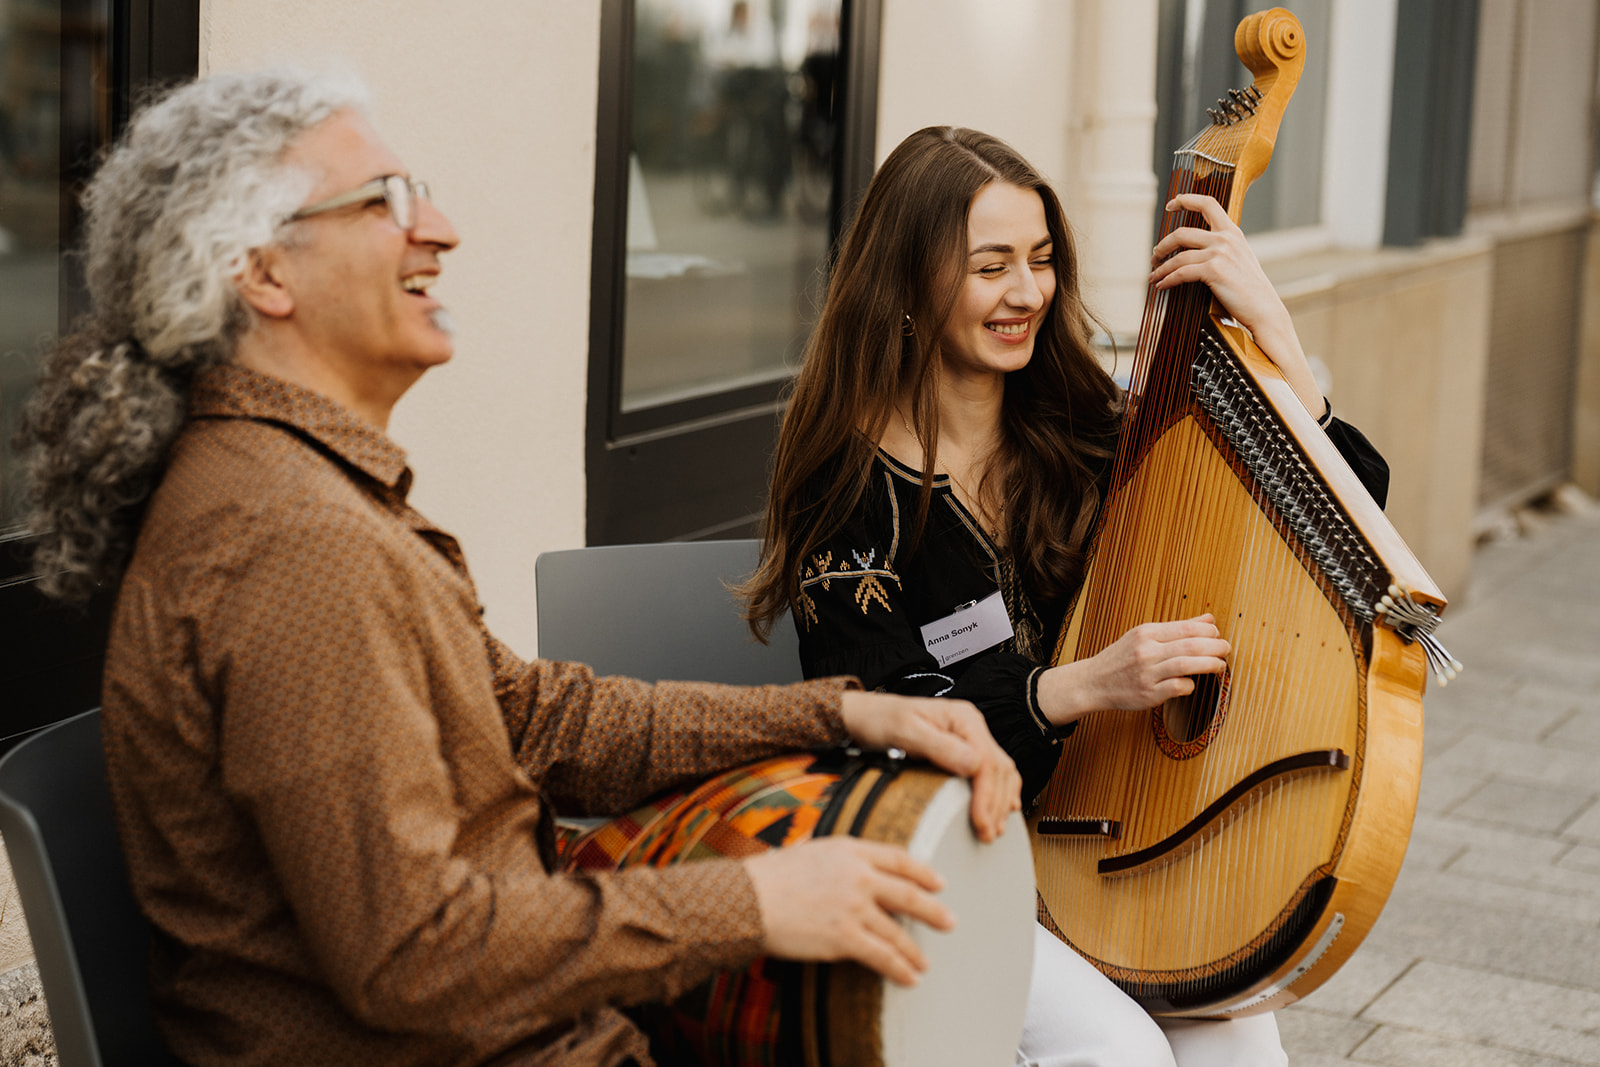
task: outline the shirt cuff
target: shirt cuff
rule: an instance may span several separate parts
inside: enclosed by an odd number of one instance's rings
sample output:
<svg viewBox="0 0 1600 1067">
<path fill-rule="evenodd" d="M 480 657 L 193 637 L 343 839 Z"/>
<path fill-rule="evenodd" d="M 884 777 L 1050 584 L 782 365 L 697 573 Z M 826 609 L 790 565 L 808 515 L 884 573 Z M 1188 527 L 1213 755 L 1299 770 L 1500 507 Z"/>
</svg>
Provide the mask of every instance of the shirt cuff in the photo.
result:
<svg viewBox="0 0 1600 1067">
<path fill-rule="evenodd" d="M 1026 684 L 1026 702 L 1029 711 L 1039 729 L 1053 744 L 1057 744 L 1072 734 L 1076 728 L 1076 720 L 1060 726 L 1051 723 L 1041 709 L 1038 699 L 1038 691 L 1039 679 L 1046 668 L 1040 666 L 1029 673 Z"/>
</svg>

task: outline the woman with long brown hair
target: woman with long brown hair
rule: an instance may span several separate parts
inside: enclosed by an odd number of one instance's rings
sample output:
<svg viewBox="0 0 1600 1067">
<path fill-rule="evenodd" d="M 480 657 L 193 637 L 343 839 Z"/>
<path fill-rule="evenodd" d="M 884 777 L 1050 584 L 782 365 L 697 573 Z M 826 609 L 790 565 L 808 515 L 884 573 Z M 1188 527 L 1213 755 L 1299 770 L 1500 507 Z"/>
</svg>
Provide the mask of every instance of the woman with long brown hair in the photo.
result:
<svg viewBox="0 0 1600 1067">
<path fill-rule="evenodd" d="M 1192 675 L 1221 672 L 1230 648 L 1209 616 L 1139 626 L 1090 659 L 1047 668 L 1049 648 L 1084 572 L 1085 552 L 1115 451 L 1122 395 L 1093 353 L 1094 320 L 1083 302 L 1071 229 L 1050 185 L 1008 144 L 974 130 L 934 126 L 912 134 L 884 160 L 836 254 L 827 297 L 784 417 L 764 523 L 762 564 L 747 586 L 748 618 L 760 637 L 785 610 L 794 614 L 805 675 L 854 674 L 867 688 L 969 699 L 1022 772 L 1025 803 L 1042 790 L 1077 719 L 1100 709 L 1154 706 L 1193 689 Z M 1219 1024 L 1154 1021 L 1130 999 L 1041 927 L 1021 1062 L 1037 1064 L 1282 1064 L 1285 1060 L 1271 1015 Z M 1211 198 L 1184 194 L 1167 207 L 1202 213 L 1211 229 L 1179 228 L 1154 249 L 1156 287 L 1203 281 L 1271 358 L 1381 504 L 1387 488 L 1387 466 L 1359 432 L 1331 417 L 1286 311 L 1237 227 Z"/>
</svg>

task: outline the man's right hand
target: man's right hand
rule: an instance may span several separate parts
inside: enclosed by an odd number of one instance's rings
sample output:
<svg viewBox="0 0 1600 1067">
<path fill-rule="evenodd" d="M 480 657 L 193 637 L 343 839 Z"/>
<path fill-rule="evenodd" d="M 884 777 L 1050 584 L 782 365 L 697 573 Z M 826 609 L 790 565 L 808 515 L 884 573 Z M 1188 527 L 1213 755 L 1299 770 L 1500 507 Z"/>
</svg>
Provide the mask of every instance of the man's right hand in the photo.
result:
<svg viewBox="0 0 1600 1067">
<path fill-rule="evenodd" d="M 944 886 L 942 876 L 897 846 L 844 837 L 819 839 L 743 860 L 756 890 L 768 954 L 780 958 L 810 961 L 855 960 L 900 985 L 913 986 L 928 962 L 906 929 L 893 916 L 902 914 L 945 932 L 955 927 L 955 916 L 932 895 Z"/>
</svg>

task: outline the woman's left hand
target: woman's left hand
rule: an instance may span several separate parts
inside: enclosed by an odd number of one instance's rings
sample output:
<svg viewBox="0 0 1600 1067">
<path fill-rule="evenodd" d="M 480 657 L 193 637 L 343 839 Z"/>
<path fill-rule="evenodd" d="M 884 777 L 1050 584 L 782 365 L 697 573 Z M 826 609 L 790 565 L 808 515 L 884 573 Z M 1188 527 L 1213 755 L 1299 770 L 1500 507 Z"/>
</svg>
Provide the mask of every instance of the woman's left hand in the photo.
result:
<svg viewBox="0 0 1600 1067">
<path fill-rule="evenodd" d="M 938 697 L 914 697 L 847 689 L 841 696 L 841 717 L 850 736 L 865 748 L 898 748 L 972 781 L 971 821 L 981 841 L 990 842 L 1002 835 L 1008 815 L 1020 809 L 1021 778 L 1011 759 L 994 740 L 981 713 L 968 701 Z"/>
<path fill-rule="evenodd" d="M 1194 281 L 1206 284 L 1227 313 L 1250 331 L 1260 349 L 1275 363 L 1308 411 L 1318 418 L 1324 413 L 1323 399 L 1302 349 L 1289 312 L 1268 279 L 1244 235 L 1217 200 L 1207 194 L 1186 193 L 1175 196 L 1166 206 L 1167 211 L 1188 211 L 1201 215 L 1210 229 L 1186 226 L 1177 228 L 1163 238 L 1154 249 L 1151 281 L 1159 291 Z"/>
</svg>

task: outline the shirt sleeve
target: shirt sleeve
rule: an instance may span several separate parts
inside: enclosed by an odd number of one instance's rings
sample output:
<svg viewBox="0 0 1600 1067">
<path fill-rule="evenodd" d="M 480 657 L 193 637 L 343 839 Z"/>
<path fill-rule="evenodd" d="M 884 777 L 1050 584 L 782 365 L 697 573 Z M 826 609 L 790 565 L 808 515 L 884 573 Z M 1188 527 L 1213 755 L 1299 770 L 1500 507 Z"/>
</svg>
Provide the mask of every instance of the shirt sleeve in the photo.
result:
<svg viewBox="0 0 1600 1067">
<path fill-rule="evenodd" d="M 418 601 L 439 600 L 440 573 L 417 574 L 414 558 L 343 524 L 303 514 L 265 543 L 237 577 L 227 610 L 272 620 L 266 639 L 230 642 L 213 652 L 215 684 L 221 687 L 220 782 L 255 837 L 317 973 L 354 1017 L 381 1030 L 454 1034 L 527 1033 L 530 1019 L 556 1032 L 601 1005 L 671 999 L 724 968 L 744 965 L 760 952 L 762 929 L 754 891 L 741 864 L 715 859 L 674 868 L 573 875 L 548 873 L 539 854 L 539 794 L 512 765 L 476 613 L 465 599 L 453 626 L 420 623 Z M 577 667 L 528 669 L 529 715 L 521 744 L 534 770 L 548 769 L 575 792 L 622 795 L 622 779 L 662 755 L 675 771 L 694 771 L 735 750 L 749 751 L 762 730 L 729 726 L 726 737 L 684 739 L 704 715 L 738 706 L 735 693 L 700 691 L 676 704 L 646 686 L 598 683 Z M 833 737 L 839 685 L 818 685 L 774 700 L 790 713 L 781 740 Z M 602 754 L 597 749 L 622 732 L 642 737 L 627 752 Z M 261 629 L 222 624 L 213 632 L 262 634 Z M 592 772 L 601 785 L 585 791 L 572 782 Z M 652 769 L 642 787 L 663 779 Z"/>
<path fill-rule="evenodd" d="M 1323 430 L 1381 509 L 1386 505 L 1391 470 L 1383 457 L 1359 429 L 1331 415 L 1331 407 Z"/>
<path fill-rule="evenodd" d="M 839 709 L 842 691 L 857 687 L 853 678 L 831 677 L 796 684 L 748 687 L 692 682 L 647 683 L 624 677 L 596 677 L 585 664 L 520 660 L 503 643 L 488 637 L 497 694 L 518 763 L 545 788 L 563 814 L 616 813 L 653 794 L 775 753 L 832 746 L 848 740 Z"/>
<path fill-rule="evenodd" d="M 1059 741 L 1068 731 L 1053 731 L 1031 697 L 1030 675 L 1040 666 L 1022 655 L 993 650 L 942 668 L 922 642 L 919 622 L 890 553 L 894 538 L 891 526 L 864 509 L 807 559 L 803 565 L 801 595 L 794 608 L 803 674 L 808 678 L 839 674 L 855 675 L 866 688 L 908 695 L 941 696 L 969 700 L 983 713 L 992 735 L 1017 765 L 1023 778 L 1023 799 L 1028 802 L 1047 785 L 1059 755 Z"/>
</svg>

